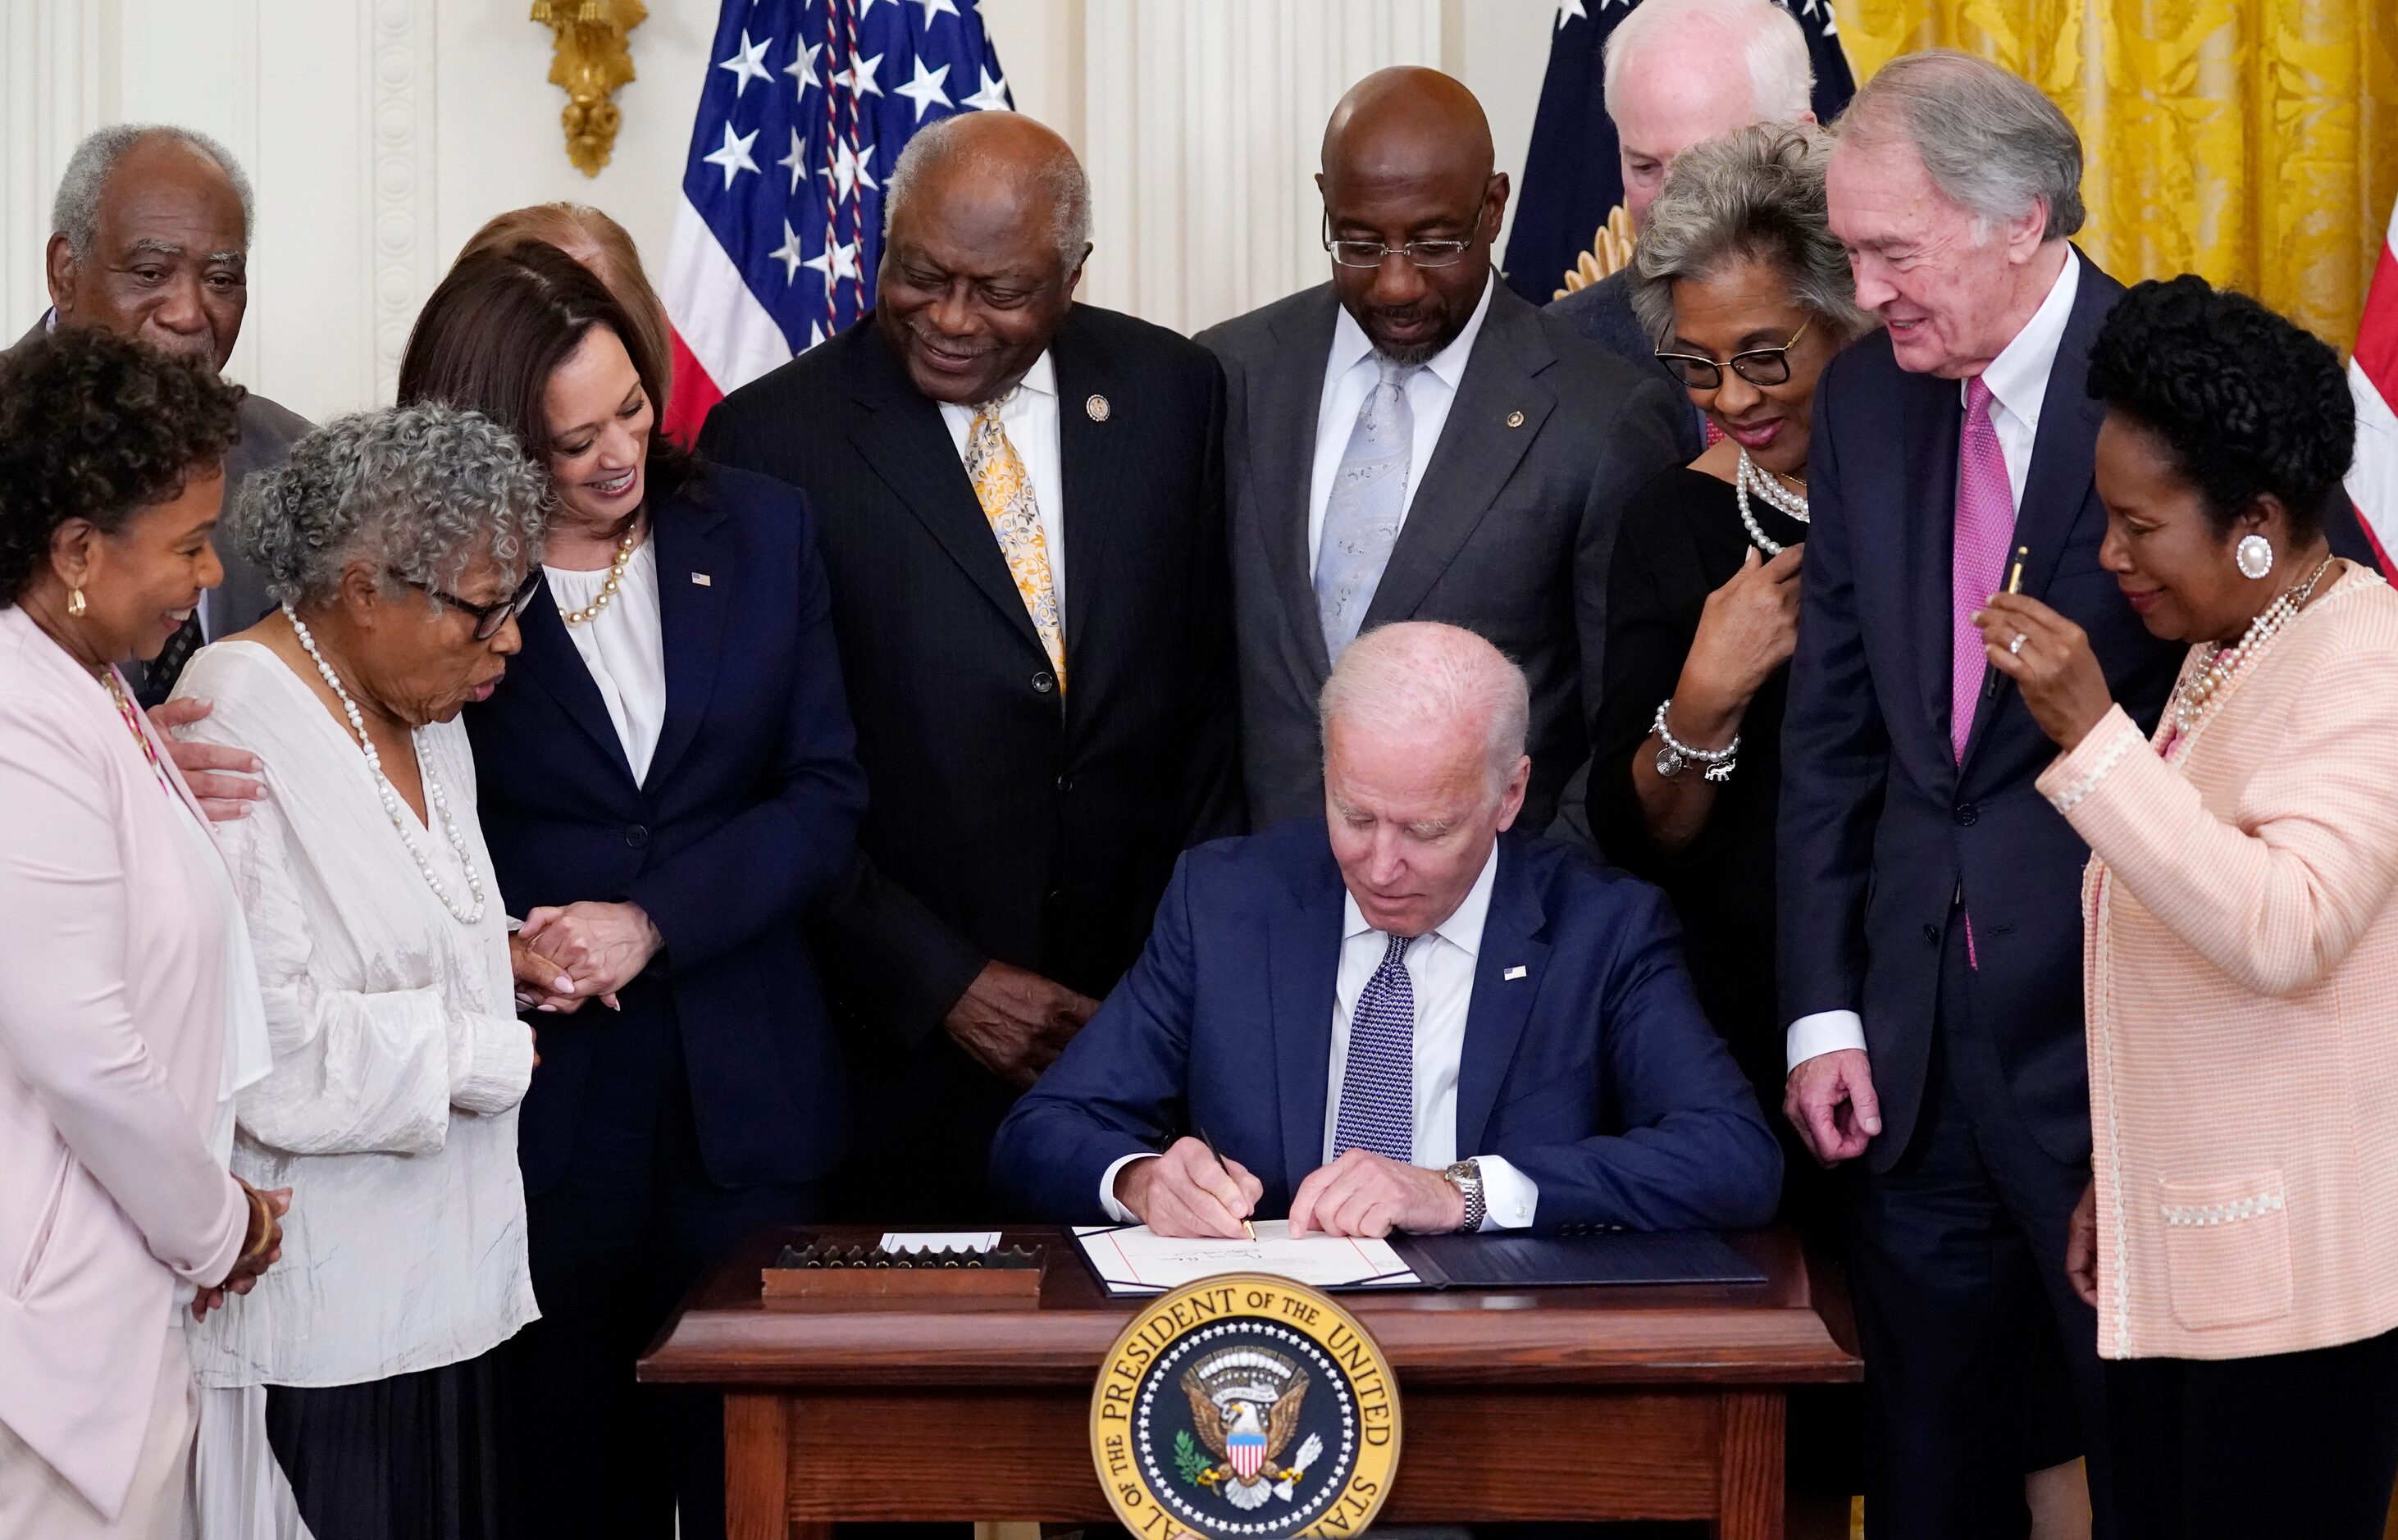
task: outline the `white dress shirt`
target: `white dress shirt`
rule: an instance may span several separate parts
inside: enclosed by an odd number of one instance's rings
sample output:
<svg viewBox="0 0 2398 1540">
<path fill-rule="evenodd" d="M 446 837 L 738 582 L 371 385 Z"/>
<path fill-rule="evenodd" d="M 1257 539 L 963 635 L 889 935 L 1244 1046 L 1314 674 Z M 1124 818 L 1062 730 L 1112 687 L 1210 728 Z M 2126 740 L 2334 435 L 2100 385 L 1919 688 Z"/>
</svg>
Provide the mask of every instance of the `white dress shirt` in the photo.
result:
<svg viewBox="0 0 2398 1540">
<path fill-rule="evenodd" d="M 1044 349 L 1017 385 L 1002 399 L 998 413 L 1002 427 L 1023 465 L 1034 495 L 1050 568 L 1054 595 L 1063 615 L 1065 600 L 1062 466 L 1058 391 L 1053 357 Z M 942 402 L 939 410 L 963 463 L 966 459 L 977 406 Z"/>
<path fill-rule="evenodd" d="M 1413 1057 L 1413 1165 L 1440 1169 L 1457 1161 L 1457 1096 L 1475 965 L 1494 883 L 1498 857 L 1495 844 L 1474 885 L 1448 918 L 1409 945 L 1403 961 L 1414 995 L 1416 1017 Z M 1354 898 L 1344 894 L 1344 918 L 1327 1080 L 1322 1161 L 1332 1161 L 1354 1009 L 1387 951 L 1387 937 L 1367 925 Z M 1484 1230 L 1527 1228 L 1532 1223 L 1538 1197 L 1536 1183 L 1501 1156 L 1477 1156 L 1485 1200 Z M 1115 1177 L 1127 1163 L 1155 1155 L 1137 1154 L 1115 1160 L 1101 1176 L 1101 1207 L 1120 1223 L 1135 1219 L 1114 1197 Z"/>
<path fill-rule="evenodd" d="M 2008 473 L 2013 504 L 2019 512 L 2031 465 L 2044 397 L 2078 290 L 2080 261 L 2068 249 L 2061 274 L 2034 315 L 1986 369 L 1982 376 L 1992 393 L 1991 419 Z M 1865 1049 L 1866 1045 L 1861 1015 L 1852 1009 L 1815 1012 L 1791 1022 L 1785 1037 L 1786 1065 L 1792 1070 L 1808 1059 L 1844 1048 Z M 1960 404 L 1966 400 L 1970 380 L 1959 381 Z"/>
<path fill-rule="evenodd" d="M 1369 339 L 1345 307 L 1337 307 L 1335 332 L 1327 358 L 1316 427 L 1310 494 L 1307 548 L 1312 577 L 1332 486 L 1360 411 L 1380 380 L 1380 364 Z M 1496 281 L 1495 271 L 1487 281 L 1484 294 L 1460 335 L 1408 377 L 1407 388 L 1412 417 L 1412 444 L 1401 526 L 1436 446 L 1489 305 Z"/>
<path fill-rule="evenodd" d="M 637 785 L 644 781 L 659 736 L 667 704 L 658 576 L 653 540 L 644 539 L 628 559 L 615 596 L 600 615 L 566 629 L 605 704 Z M 544 567 L 552 598 L 565 611 L 587 609 L 602 588 L 610 569 L 574 570 Z"/>
<path fill-rule="evenodd" d="M 476 774 L 463 723 L 431 723 L 412 735 L 424 775 L 440 785 L 487 903 L 477 924 L 462 925 L 432 891 L 385 811 L 357 741 L 282 658 L 257 644 L 234 640 L 196 653 L 176 692 L 212 701 L 211 714 L 182 735 L 259 754 L 272 793 L 245 817 L 216 828 L 252 940 L 273 1057 L 271 1073 L 238 1094 L 232 1170 L 259 1188 L 293 1188 L 281 1260 L 241 1302 L 189 1328 L 194 1373 L 203 1386 L 355 1385 L 460 1362 L 489 1351 L 535 1317 L 516 1144 L 518 1108 L 532 1076 L 532 1040 L 515 1012 L 504 908 L 477 818 Z M 426 830 L 402 806 L 415 842 L 453 901 L 465 902 L 467 879 L 436 807 Z"/>
</svg>

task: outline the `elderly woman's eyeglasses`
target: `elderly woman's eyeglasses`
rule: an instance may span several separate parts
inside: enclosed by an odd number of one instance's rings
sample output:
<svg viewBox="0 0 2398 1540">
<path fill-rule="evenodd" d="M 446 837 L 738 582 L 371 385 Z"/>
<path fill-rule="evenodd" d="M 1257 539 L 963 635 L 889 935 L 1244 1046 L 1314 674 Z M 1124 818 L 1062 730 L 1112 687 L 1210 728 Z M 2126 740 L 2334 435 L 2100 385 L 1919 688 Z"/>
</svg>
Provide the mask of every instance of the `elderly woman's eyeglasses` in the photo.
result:
<svg viewBox="0 0 2398 1540">
<path fill-rule="evenodd" d="M 466 613 L 475 618 L 474 640 L 484 642 L 494 637 L 509 619 L 523 614 L 541 588 L 543 574 L 538 566 L 530 571 L 507 599 L 491 603 L 477 603 L 434 586 L 394 573 L 394 577 L 442 603 Z"/>
<path fill-rule="evenodd" d="M 1786 384 L 1792 374 L 1787 355 L 1812 327 L 1812 319 L 1802 325 L 1785 344 L 1775 347 L 1748 350 L 1731 356 L 1728 366 L 1743 379 L 1760 387 Z M 1706 391 L 1720 389 L 1724 365 L 1705 357 L 1659 350 L 1654 355 L 1663 366 L 1689 389 Z"/>
<path fill-rule="evenodd" d="M 1387 256 L 1403 256 L 1419 268 L 1436 268 L 1456 264 L 1473 243 L 1468 239 L 1448 238 L 1414 239 L 1397 247 L 1385 246 L 1381 240 L 1333 239 L 1327 215 L 1323 222 L 1322 241 L 1337 264 L 1356 268 L 1376 268 Z"/>
</svg>

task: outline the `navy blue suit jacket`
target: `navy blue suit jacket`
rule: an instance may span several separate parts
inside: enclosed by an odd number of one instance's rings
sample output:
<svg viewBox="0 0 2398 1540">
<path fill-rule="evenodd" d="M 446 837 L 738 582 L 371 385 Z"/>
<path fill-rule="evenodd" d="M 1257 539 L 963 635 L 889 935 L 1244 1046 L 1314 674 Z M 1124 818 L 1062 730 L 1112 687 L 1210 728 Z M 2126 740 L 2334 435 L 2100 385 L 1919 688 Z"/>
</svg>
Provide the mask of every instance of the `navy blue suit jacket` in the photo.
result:
<svg viewBox="0 0 2398 1540">
<path fill-rule="evenodd" d="M 1557 842 L 1504 834 L 1469 1008 L 1456 1102 L 1459 1155 L 1504 1156 L 1538 1185 L 1537 1224 L 1599 1223 L 1644 1229 L 1751 1226 L 1770 1221 L 1777 1200 L 1782 1159 L 1747 1085 L 1694 998 L 1666 901 L 1658 891 Z M 1179 863 L 1143 957 L 1002 1127 L 992 1155 L 995 1182 L 1051 1221 L 1102 1221 L 1098 1184 L 1113 1160 L 1200 1128 L 1264 1183 L 1260 1214 L 1284 1214 L 1299 1182 L 1321 1164 L 1344 887 L 1321 818 L 1197 847 Z"/>
<path fill-rule="evenodd" d="M 1962 413 L 1958 382 L 1900 370 L 1886 334 L 1877 331 L 1832 361 L 1816 387 L 1809 474 L 1812 523 L 1785 727 L 1779 861 L 1779 957 L 1785 1021 L 1826 1009 L 1861 1012 L 1884 1126 L 1867 1155 L 1874 1169 L 1888 1170 L 1909 1142 L 1929 1068 L 1941 964 L 1955 898 L 1970 912 L 1978 967 L 1967 981 L 1975 1021 L 1987 1024 L 2018 1110 L 2041 1145 L 2060 1161 L 2085 1161 L 2090 1146 L 2081 986 L 2081 884 L 2089 850 L 2033 784 L 2058 752 L 2011 686 L 1983 690 L 1960 767 L 1950 737 L 1951 593 L 1955 491 Z M 2145 730 L 2153 726 L 2187 649 L 2149 636 L 2097 559 L 2108 518 L 2094 483 L 2095 443 L 2105 409 L 2086 394 L 2090 348 L 2122 287 L 2078 253 L 2081 282 L 2049 382 L 2014 540 L 2030 550 L 2022 588 L 2085 629 L 2115 697 Z M 2332 520 L 2334 547 L 2371 564 L 2352 515 Z"/>
<path fill-rule="evenodd" d="M 707 466 L 688 491 L 655 501 L 652 512 L 668 704 L 647 777 L 637 785 L 598 689 L 546 591 L 522 616 L 523 649 L 492 697 L 465 713 L 477 761 L 482 824 L 509 912 L 580 900 L 637 902 L 663 933 L 665 949 L 623 997 L 626 1020 L 662 1013 L 680 1033 L 697 1136 L 709 1176 L 721 1186 L 802 1182 L 829 1171 L 844 1147 L 841 1062 L 799 927 L 802 910 L 846 865 L 866 795 L 835 650 L 827 586 L 805 500 L 785 485 L 749 473 Z M 529 1192 L 541 1193 L 565 1170 L 600 1037 L 618 1024 L 606 1010 L 588 1005 L 574 1018 L 542 1017 L 542 1057 L 519 1119 L 519 1155 Z"/>
</svg>

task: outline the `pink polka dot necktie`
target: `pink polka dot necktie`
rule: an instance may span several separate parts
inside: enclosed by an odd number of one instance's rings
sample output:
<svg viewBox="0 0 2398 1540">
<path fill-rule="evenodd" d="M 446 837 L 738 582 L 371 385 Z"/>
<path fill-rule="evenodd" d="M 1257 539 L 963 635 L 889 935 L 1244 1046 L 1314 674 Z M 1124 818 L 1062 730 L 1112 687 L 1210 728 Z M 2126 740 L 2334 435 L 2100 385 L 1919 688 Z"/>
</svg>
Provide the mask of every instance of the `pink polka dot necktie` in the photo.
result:
<svg viewBox="0 0 2398 1540">
<path fill-rule="evenodd" d="M 1970 619 L 2000 587 L 2015 518 L 2011 483 L 1992 417 L 1993 394 L 1982 376 L 1967 381 L 1957 485 L 1952 576 L 1952 750 L 1960 765 L 1987 667 L 1982 632 Z"/>
</svg>

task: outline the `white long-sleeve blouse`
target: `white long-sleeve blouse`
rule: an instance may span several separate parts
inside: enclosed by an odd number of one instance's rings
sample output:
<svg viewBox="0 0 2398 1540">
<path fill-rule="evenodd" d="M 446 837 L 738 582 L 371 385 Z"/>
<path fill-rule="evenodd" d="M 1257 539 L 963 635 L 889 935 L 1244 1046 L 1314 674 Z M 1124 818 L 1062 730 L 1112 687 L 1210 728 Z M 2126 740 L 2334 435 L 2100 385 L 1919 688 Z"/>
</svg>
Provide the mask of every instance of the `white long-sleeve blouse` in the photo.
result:
<svg viewBox="0 0 2398 1540">
<path fill-rule="evenodd" d="M 532 1034 L 515 1016 L 504 909 L 477 820 L 472 753 L 459 723 L 436 723 L 414 734 L 421 764 L 442 788 L 488 898 L 478 924 L 462 925 L 432 891 L 387 815 L 358 744 L 300 677 L 267 647 L 236 640 L 203 649 L 187 667 L 176 691 L 213 704 L 186 736 L 249 750 L 263 761 L 268 794 L 246 817 L 217 828 L 252 936 L 273 1047 L 273 1072 L 239 1095 L 233 1170 L 260 1188 L 293 1188 L 281 1261 L 236 1308 L 214 1313 L 193 1335 L 194 1370 L 204 1385 L 357 1384 L 465 1360 L 498 1345 L 536 1316 L 526 1257 L 525 1209 L 516 1155 L 517 1110 L 532 1074 Z M 436 811 L 432 828 L 411 831 L 449 892 L 463 907 L 468 888 Z"/>
</svg>

